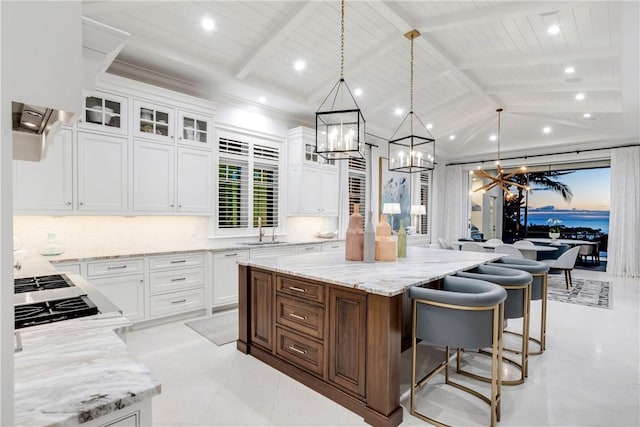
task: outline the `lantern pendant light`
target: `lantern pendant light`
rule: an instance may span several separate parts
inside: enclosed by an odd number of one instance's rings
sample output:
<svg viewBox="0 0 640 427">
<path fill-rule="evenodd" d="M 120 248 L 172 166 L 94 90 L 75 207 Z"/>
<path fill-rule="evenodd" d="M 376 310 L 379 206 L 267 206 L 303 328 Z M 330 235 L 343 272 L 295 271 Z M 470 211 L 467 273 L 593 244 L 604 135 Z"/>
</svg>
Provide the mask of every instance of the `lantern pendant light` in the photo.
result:
<svg viewBox="0 0 640 427">
<path fill-rule="evenodd" d="M 388 143 L 388 168 L 392 171 L 408 172 L 409 173 L 433 170 L 435 165 L 435 140 L 419 117 L 414 112 L 413 100 L 414 82 L 414 39 L 420 36 L 419 31 L 415 30 L 407 32 L 404 36 L 410 40 L 411 49 L 410 58 L 410 111 L 404 118 L 400 125 L 391 138 Z"/>
<path fill-rule="evenodd" d="M 316 112 L 316 153 L 327 160 L 364 159 L 365 131 L 365 120 L 357 103 L 344 79 L 344 0 L 341 1 L 341 31 L 340 78 L 331 90 Z"/>
</svg>

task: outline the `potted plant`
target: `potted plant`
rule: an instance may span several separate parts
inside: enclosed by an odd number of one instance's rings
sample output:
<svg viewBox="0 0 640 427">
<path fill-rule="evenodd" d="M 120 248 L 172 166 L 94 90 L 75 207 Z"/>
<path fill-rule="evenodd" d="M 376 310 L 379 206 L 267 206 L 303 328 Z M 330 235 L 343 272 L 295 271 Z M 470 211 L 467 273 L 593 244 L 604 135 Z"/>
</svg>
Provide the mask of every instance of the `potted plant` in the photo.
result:
<svg viewBox="0 0 640 427">
<path fill-rule="evenodd" d="M 561 220 L 551 218 L 547 221 L 550 227 L 549 230 L 549 237 L 554 240 L 558 239 L 560 236 L 560 226 Z"/>
</svg>

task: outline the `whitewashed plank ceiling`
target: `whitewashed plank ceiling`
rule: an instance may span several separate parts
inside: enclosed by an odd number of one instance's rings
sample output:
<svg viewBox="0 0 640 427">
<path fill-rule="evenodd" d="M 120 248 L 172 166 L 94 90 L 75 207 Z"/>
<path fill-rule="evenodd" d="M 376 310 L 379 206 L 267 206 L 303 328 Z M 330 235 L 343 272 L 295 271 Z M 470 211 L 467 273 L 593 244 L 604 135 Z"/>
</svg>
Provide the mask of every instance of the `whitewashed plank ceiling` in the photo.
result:
<svg viewBox="0 0 640 427">
<path fill-rule="evenodd" d="M 402 119 L 394 111 L 409 108 L 409 43 L 402 34 L 416 27 L 423 35 L 415 41 L 415 113 L 426 123 L 432 123 L 439 156 L 449 159 L 491 158 L 497 148 L 488 138 L 496 129 L 496 108 L 504 107 L 501 146 L 505 153 L 583 147 L 609 146 L 638 141 L 638 26 L 638 2 L 622 1 L 347 1 L 345 15 L 345 77 L 352 90 L 360 88 L 364 93 L 357 99 L 367 121 L 368 131 L 384 138 L 390 137 Z M 295 118 L 301 124 L 313 124 L 315 110 L 339 77 L 340 9 L 339 1 L 83 1 L 83 15 L 132 34 L 110 71 L 185 91 L 217 101 L 225 96 L 244 99 L 260 108 L 278 110 Z M 207 15 L 215 21 L 215 30 L 206 33 L 199 23 Z M 307 61 L 305 70 L 293 71 L 293 63 L 298 60 Z M 556 23 L 561 31 L 553 36 L 546 29 Z M 577 92 L 586 95 L 582 102 L 575 99 Z M 564 74 L 569 65 L 576 70 L 573 74 Z M 553 129 L 547 135 L 541 131 L 546 125 Z M 263 95 L 267 100 L 263 106 L 257 100 Z"/>
</svg>

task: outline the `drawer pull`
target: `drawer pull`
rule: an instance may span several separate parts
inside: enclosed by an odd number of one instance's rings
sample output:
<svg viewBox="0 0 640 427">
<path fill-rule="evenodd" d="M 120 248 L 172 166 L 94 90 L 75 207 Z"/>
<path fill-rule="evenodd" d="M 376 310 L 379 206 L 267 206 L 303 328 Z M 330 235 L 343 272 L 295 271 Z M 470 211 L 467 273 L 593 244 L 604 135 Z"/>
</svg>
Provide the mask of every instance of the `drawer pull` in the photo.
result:
<svg viewBox="0 0 640 427">
<path fill-rule="evenodd" d="M 302 350 L 296 347 L 296 346 L 292 344 L 288 348 L 293 351 L 299 354 L 304 355 L 307 353 L 307 350 Z"/>
<path fill-rule="evenodd" d="M 187 300 L 185 299 L 181 299 L 183 300 L 172 301 L 171 304 L 179 304 L 187 302 Z"/>
<path fill-rule="evenodd" d="M 187 261 L 183 259 L 184 260 L 174 260 L 170 261 L 171 264 L 184 263 Z"/>
<path fill-rule="evenodd" d="M 304 250 L 312 250 L 315 248 L 313 247 L 305 247 Z"/>
<path fill-rule="evenodd" d="M 177 278 L 171 279 L 171 282 L 183 281 L 186 280 L 186 277 L 180 277 L 182 278 Z"/>
<path fill-rule="evenodd" d="M 120 266 L 109 266 L 108 265 L 107 270 L 124 269 L 127 268 L 127 265 L 122 265 Z"/>
<path fill-rule="evenodd" d="M 230 254 L 226 254 L 223 256 L 228 257 L 234 257 L 239 255 L 236 253 L 228 253 Z"/>
<path fill-rule="evenodd" d="M 298 292 L 306 293 L 308 291 L 305 289 L 290 285 L 289 288 L 291 290 Z"/>
<path fill-rule="evenodd" d="M 297 314 L 293 313 L 288 313 L 290 317 L 292 317 L 301 320 L 307 320 L 307 317 L 305 316 L 301 316 Z"/>
</svg>

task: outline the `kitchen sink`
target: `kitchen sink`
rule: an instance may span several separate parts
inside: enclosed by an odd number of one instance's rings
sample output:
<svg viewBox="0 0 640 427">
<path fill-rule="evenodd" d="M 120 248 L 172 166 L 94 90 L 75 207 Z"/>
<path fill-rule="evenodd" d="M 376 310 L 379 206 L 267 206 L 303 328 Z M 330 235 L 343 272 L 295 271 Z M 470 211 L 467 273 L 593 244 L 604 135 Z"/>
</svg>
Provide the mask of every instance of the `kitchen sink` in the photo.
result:
<svg viewBox="0 0 640 427">
<path fill-rule="evenodd" d="M 287 243 L 286 241 L 263 241 L 261 242 L 253 241 L 251 242 L 240 242 L 240 244 L 245 245 L 253 246 L 272 245 L 278 244 Z"/>
</svg>

